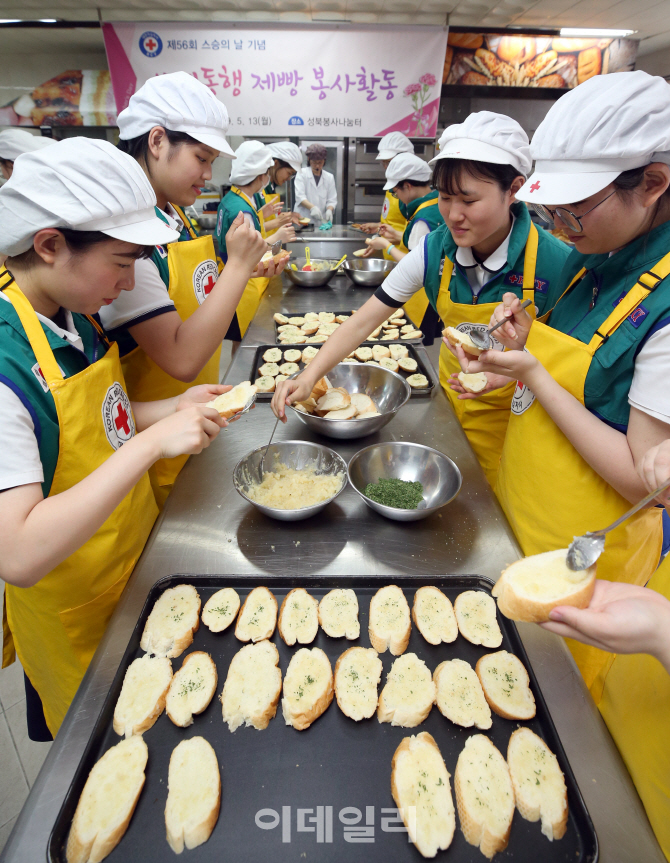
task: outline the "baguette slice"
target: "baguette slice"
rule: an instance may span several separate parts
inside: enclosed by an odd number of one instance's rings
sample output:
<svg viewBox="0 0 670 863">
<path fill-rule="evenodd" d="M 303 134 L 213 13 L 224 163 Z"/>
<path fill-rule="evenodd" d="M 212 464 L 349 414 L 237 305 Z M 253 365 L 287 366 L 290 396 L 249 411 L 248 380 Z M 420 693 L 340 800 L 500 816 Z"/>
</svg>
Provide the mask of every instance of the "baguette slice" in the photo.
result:
<svg viewBox="0 0 670 863">
<path fill-rule="evenodd" d="M 240 600 L 236 591 L 232 588 L 223 588 L 213 594 L 205 604 L 202 614 L 202 621 L 212 633 L 222 632 L 232 624 L 240 608 Z"/>
<path fill-rule="evenodd" d="M 356 646 L 348 649 L 339 657 L 335 665 L 334 680 L 335 695 L 338 705 L 344 714 L 355 721 L 372 718 L 376 710 L 378 699 L 378 688 L 383 668 L 382 663 L 374 649 Z"/>
<path fill-rule="evenodd" d="M 298 349 L 290 349 L 284 352 L 284 361 L 291 363 L 299 363 L 302 357 L 302 351 Z"/>
<path fill-rule="evenodd" d="M 529 676 L 522 662 L 515 655 L 503 650 L 492 654 L 488 654 L 480 658 L 476 666 L 476 672 L 480 680 L 486 699 L 493 711 L 504 718 L 526 720 L 533 718 L 536 712 L 535 700 L 530 687 Z"/>
<path fill-rule="evenodd" d="M 417 371 L 418 365 L 417 361 L 409 357 L 405 357 L 398 360 L 398 364 L 401 369 L 408 372 L 413 373 Z"/>
<path fill-rule="evenodd" d="M 434 586 L 426 586 L 418 589 L 415 594 L 412 612 L 412 619 L 426 641 L 434 645 L 454 642 L 458 635 L 458 627 L 452 604 L 440 589 Z"/>
<path fill-rule="evenodd" d="M 485 373 L 482 372 L 471 374 L 460 372 L 458 375 L 458 380 L 461 384 L 466 392 L 477 394 L 482 392 L 486 387 L 488 383 L 488 379 Z"/>
<path fill-rule="evenodd" d="M 426 376 L 422 374 L 413 374 L 406 379 L 409 385 L 413 388 L 424 388 L 428 387 L 430 382 Z"/>
<path fill-rule="evenodd" d="M 433 678 L 436 685 L 436 704 L 441 713 L 453 723 L 463 727 L 475 727 L 485 731 L 492 726 L 491 710 L 486 699 L 479 679 L 474 669 L 466 661 L 457 658 L 440 663 L 434 671 Z"/>
<path fill-rule="evenodd" d="M 490 648 L 499 647 L 502 643 L 502 633 L 496 619 L 496 609 L 495 602 L 492 597 L 482 591 L 472 591 L 463 592 L 457 596 L 454 605 L 454 610 L 460 633 L 469 641 L 474 644 L 480 644 L 485 647 Z"/>
<path fill-rule="evenodd" d="M 382 358 L 379 362 L 381 367 L 394 372 L 398 372 L 399 363 L 389 357 L 387 358 Z"/>
<path fill-rule="evenodd" d="M 345 408 L 329 411 L 323 415 L 323 418 L 334 420 L 349 420 L 355 418 L 357 415 L 357 409 L 352 405 L 350 405 Z"/>
<path fill-rule="evenodd" d="M 222 394 L 206 404 L 206 407 L 210 407 L 218 411 L 222 417 L 229 418 L 243 410 L 253 399 L 257 391 L 257 387 L 248 381 L 245 381 L 235 386 L 227 392 Z"/>
<path fill-rule="evenodd" d="M 165 810 L 165 819 L 167 840 L 174 853 L 181 854 L 185 847 L 190 850 L 199 846 L 209 839 L 218 819 L 221 795 L 221 779 L 216 755 L 211 745 L 202 737 L 198 736 L 182 741 L 176 746 L 171 755 L 168 774 L 168 795 Z"/>
<path fill-rule="evenodd" d="M 453 347 L 460 346 L 469 356 L 478 357 L 483 353 L 481 349 L 476 347 L 469 335 L 453 327 L 447 327 L 441 333 Z"/>
<path fill-rule="evenodd" d="M 217 668 L 210 655 L 201 651 L 195 651 L 185 657 L 181 667 L 174 676 L 167 695 L 166 704 L 167 715 L 174 724 L 180 727 L 186 727 L 193 724 L 193 716 L 200 714 L 207 708 L 215 693 L 218 681 Z"/>
<path fill-rule="evenodd" d="M 278 348 L 270 348 L 263 353 L 263 359 L 265 363 L 279 363 L 282 358 L 282 350 Z"/>
<path fill-rule="evenodd" d="M 351 589 L 333 589 L 326 594 L 319 603 L 318 612 L 319 623 L 326 634 L 331 637 L 345 637 L 349 640 L 356 640 L 360 634 L 360 625 L 358 617 L 359 607 L 355 592 Z"/>
<path fill-rule="evenodd" d="M 378 416 L 381 416 L 381 413 L 375 409 L 375 410 L 366 411 L 358 414 L 357 419 L 366 419 Z"/>
<path fill-rule="evenodd" d="M 153 657 L 145 654 L 131 663 L 126 672 L 121 691 L 114 711 L 113 726 L 116 733 L 127 738 L 133 735 L 140 735 L 152 727 L 165 708 L 166 698 L 173 677 L 170 659 L 163 657 Z"/>
<path fill-rule="evenodd" d="M 173 658 L 180 656 L 193 642 L 194 633 L 199 629 L 201 600 L 193 585 L 183 584 L 166 590 L 156 602 L 146 622 L 141 641 L 141 647 L 145 652 L 158 656 Z"/>
<path fill-rule="evenodd" d="M 277 648 L 272 642 L 264 640 L 255 644 L 248 644 L 235 654 L 231 662 L 221 696 L 223 719 L 232 733 L 242 725 L 251 726 L 258 730 L 264 730 L 276 714 L 282 687 L 282 679 Z"/>
<path fill-rule="evenodd" d="M 333 411 L 344 409 L 349 406 L 351 402 L 351 398 L 348 392 L 340 387 L 336 389 L 330 389 L 322 396 L 317 401 L 317 410 L 323 414 Z"/>
<path fill-rule="evenodd" d="M 388 347 L 379 345 L 374 345 L 372 349 L 373 359 L 378 362 L 384 358 L 390 358 L 390 351 Z"/>
<path fill-rule="evenodd" d="M 356 408 L 359 413 L 376 410 L 376 406 L 373 400 L 367 395 L 363 393 L 353 393 L 351 396 L 351 404 Z"/>
<path fill-rule="evenodd" d="M 392 762 L 391 791 L 411 840 L 423 857 L 436 857 L 439 850 L 445 850 L 451 845 L 456 827 L 454 806 L 449 782 L 450 776 L 434 738 L 427 731 L 403 739 L 394 754 Z"/>
<path fill-rule="evenodd" d="M 424 661 L 420 659 L 413 653 L 409 653 L 395 659 L 387 677 L 387 681 L 379 697 L 377 716 L 380 723 L 390 722 L 393 726 L 414 727 L 422 723 L 428 716 L 435 701 L 436 689 L 431 674 Z"/>
<path fill-rule="evenodd" d="M 318 354 L 318 349 L 314 347 L 310 346 L 302 351 L 301 359 L 304 364 L 309 364 L 314 357 Z"/>
<path fill-rule="evenodd" d="M 276 382 L 273 376 L 266 375 L 261 377 L 257 378 L 255 386 L 256 386 L 258 392 L 264 393 L 267 392 L 273 392 L 276 386 Z"/>
<path fill-rule="evenodd" d="M 279 365 L 275 362 L 266 362 L 258 368 L 258 375 L 261 377 L 276 377 L 279 373 Z"/>
<path fill-rule="evenodd" d="M 310 644 L 316 637 L 318 630 L 318 601 L 303 588 L 295 588 L 290 591 L 283 600 L 279 614 L 278 625 L 279 634 L 288 646 L 293 646 L 297 642 L 301 644 Z"/>
<path fill-rule="evenodd" d="M 391 358 L 399 362 L 402 359 L 408 357 L 409 352 L 407 347 L 403 345 L 391 345 L 390 348 Z"/>
<path fill-rule="evenodd" d="M 457 762 L 454 777 L 454 784 L 459 818 L 464 837 L 468 843 L 479 848 L 483 855 L 490 859 L 507 847 L 515 806 L 514 792 L 507 763 L 500 752 L 485 735 L 477 734 L 468 738 Z"/>
<path fill-rule="evenodd" d="M 67 863 L 98 863 L 108 856 L 121 840 L 127 829 L 145 781 L 145 772 L 148 756 L 148 747 L 141 736 L 132 736 L 109 749 L 98 761 L 90 772 L 78 803 L 68 839 L 66 853 Z"/>
<path fill-rule="evenodd" d="M 281 313 L 275 313 L 273 316 L 274 321 L 281 325 L 287 325 L 289 320 L 287 316 L 286 316 Z"/>
<path fill-rule="evenodd" d="M 545 742 L 529 729 L 522 727 L 513 732 L 509 741 L 507 759 L 515 794 L 517 810 L 525 820 L 533 822 L 540 820 L 542 833 L 551 841 L 555 839 L 560 840 L 565 834 L 567 828 L 568 814 L 567 790 L 564 777 L 555 755 L 547 746 Z"/>
<path fill-rule="evenodd" d="M 361 362 L 365 362 L 373 359 L 372 349 L 365 347 L 355 349 L 354 354 L 355 358 L 361 361 Z"/>
<path fill-rule="evenodd" d="M 568 605 L 583 609 L 589 605 L 595 588 L 596 564 L 585 570 L 575 572 L 568 569 L 566 561 L 567 549 L 560 549 L 524 558 L 506 568 L 492 590 L 492 595 L 497 598 L 499 610 L 509 619 L 539 623 L 549 620 L 549 611 L 560 605 Z"/>
<path fill-rule="evenodd" d="M 249 593 L 240 610 L 235 630 L 235 635 L 241 642 L 255 642 L 272 637 L 276 626 L 278 605 L 275 597 L 267 587 L 260 586 L 255 588 Z"/>
<path fill-rule="evenodd" d="M 306 730 L 318 717 L 322 715 L 332 702 L 334 693 L 332 669 L 327 655 L 319 648 L 300 648 L 292 657 L 286 672 L 283 689 L 282 710 L 286 724 L 292 726 L 298 730 Z"/>
<path fill-rule="evenodd" d="M 369 636 L 372 647 L 379 653 L 384 653 L 388 648 L 393 656 L 400 656 L 408 647 L 411 631 L 411 623 L 409 606 L 402 590 L 394 585 L 388 585 L 378 590 L 371 600 L 369 614 Z"/>
</svg>

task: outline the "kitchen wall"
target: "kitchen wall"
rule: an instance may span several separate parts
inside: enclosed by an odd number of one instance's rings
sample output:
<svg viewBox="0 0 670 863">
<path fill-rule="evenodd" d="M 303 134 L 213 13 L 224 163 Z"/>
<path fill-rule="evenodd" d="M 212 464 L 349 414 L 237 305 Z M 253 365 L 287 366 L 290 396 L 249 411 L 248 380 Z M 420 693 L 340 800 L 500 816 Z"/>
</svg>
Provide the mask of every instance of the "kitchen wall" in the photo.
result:
<svg viewBox="0 0 670 863">
<path fill-rule="evenodd" d="M 469 113 L 485 110 L 508 115 L 517 120 L 531 138 L 537 128 L 546 115 L 554 101 L 549 99 L 480 97 L 459 97 L 445 96 L 441 101 L 439 120 L 439 132 L 451 124 L 463 122 Z"/>
</svg>

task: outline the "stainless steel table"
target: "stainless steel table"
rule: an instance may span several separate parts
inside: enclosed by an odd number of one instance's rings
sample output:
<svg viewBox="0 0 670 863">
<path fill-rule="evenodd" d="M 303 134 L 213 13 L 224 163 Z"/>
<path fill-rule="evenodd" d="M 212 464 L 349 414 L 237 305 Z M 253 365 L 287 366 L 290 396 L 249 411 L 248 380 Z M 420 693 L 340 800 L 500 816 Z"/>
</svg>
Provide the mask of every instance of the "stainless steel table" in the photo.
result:
<svg viewBox="0 0 670 863">
<path fill-rule="evenodd" d="M 187 463 L 156 526 L 1 857 L 7 863 L 44 861 L 49 834 L 149 589 L 161 577 L 174 573 L 233 573 L 254 577 L 295 572 L 337 576 L 353 574 L 479 574 L 496 579 L 504 566 L 520 555 L 515 539 L 439 386 L 431 399 L 414 399 L 377 435 L 355 442 L 322 440 L 348 458 L 358 449 L 377 440 L 415 440 L 441 449 L 455 460 L 463 473 L 463 488 L 458 498 L 440 514 L 416 523 L 391 522 L 371 511 L 349 488 L 320 516 L 298 523 L 277 522 L 260 515 L 234 491 L 231 480 L 232 467 L 247 451 L 269 439 L 274 419 L 268 404 L 261 404 L 222 433 L 207 451 Z M 520 632 L 596 828 L 604 863 L 662 863 L 665 859 L 656 842 L 635 789 L 562 641 L 534 625 L 519 625 Z M 360 307 L 372 291 L 354 288 L 339 276 L 325 289 L 301 290 L 278 278 L 273 280 L 225 379 L 233 384 L 249 378 L 254 346 L 273 341 L 272 314 L 276 311 L 318 310 Z M 276 439 L 311 438 L 310 432 L 294 417 L 278 429 Z"/>
</svg>

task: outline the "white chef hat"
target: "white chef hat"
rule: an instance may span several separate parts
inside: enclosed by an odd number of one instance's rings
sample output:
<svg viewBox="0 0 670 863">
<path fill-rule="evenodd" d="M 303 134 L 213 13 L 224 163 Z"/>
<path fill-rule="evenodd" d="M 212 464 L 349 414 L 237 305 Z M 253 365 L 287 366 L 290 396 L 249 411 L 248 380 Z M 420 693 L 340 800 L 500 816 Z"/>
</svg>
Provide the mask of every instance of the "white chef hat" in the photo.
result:
<svg viewBox="0 0 670 863">
<path fill-rule="evenodd" d="M 274 163 L 274 156 L 270 148 L 258 141 L 253 140 L 243 142 L 235 152 L 235 160 L 231 168 L 230 181 L 240 185 L 245 185 L 251 182 L 257 177 L 265 173 Z"/>
<path fill-rule="evenodd" d="M 554 103 L 534 135 L 531 149 L 536 171 L 516 195 L 519 200 L 545 204 L 568 204 L 587 198 L 608 186 L 620 173 L 655 162 L 670 164 L 670 88 L 664 79 L 640 71 L 594 76 L 564 95 Z"/>
<path fill-rule="evenodd" d="M 208 87 L 186 72 L 180 71 L 150 78 L 130 99 L 128 106 L 118 115 L 117 122 L 122 140 L 131 140 L 149 132 L 154 126 L 161 126 L 168 130 L 187 134 L 196 140 L 218 151 L 229 158 L 234 158 L 234 152 L 228 143 L 225 136 L 230 124 L 229 117 L 225 105 L 217 99 Z"/>
<path fill-rule="evenodd" d="M 399 154 L 393 158 L 386 169 L 386 177 L 387 181 L 384 186 L 384 190 L 389 190 L 394 188 L 400 183 L 406 180 L 411 180 L 428 183 L 431 179 L 432 173 L 431 169 L 427 163 L 413 153 L 404 152 Z"/>
<path fill-rule="evenodd" d="M 531 157 L 528 138 L 526 133 L 517 121 L 506 115 L 488 111 L 481 111 L 470 114 L 463 123 L 449 126 L 443 133 L 438 142 L 439 151 L 429 164 L 434 164 L 441 159 L 452 158 L 497 164 L 510 165 L 526 178 L 531 170 Z"/>
<path fill-rule="evenodd" d="M 299 148 L 296 144 L 285 141 L 280 142 L 267 143 L 267 147 L 271 152 L 275 158 L 284 161 L 290 165 L 293 170 L 298 171 L 302 168 L 302 154 Z"/>
<path fill-rule="evenodd" d="M 47 146 L 57 143 L 54 139 L 37 135 L 33 135 L 23 129 L 17 128 L 10 128 L 0 132 L 0 159 L 10 161 L 14 161 L 20 154 L 37 151 Z"/>
<path fill-rule="evenodd" d="M 393 159 L 397 155 L 401 153 L 414 153 L 414 146 L 410 140 L 401 132 L 391 132 L 381 138 L 378 147 L 378 154 L 375 159 L 385 161 Z"/>
<path fill-rule="evenodd" d="M 144 172 L 135 160 L 105 140 L 74 137 L 38 151 L 21 155 L 16 159 L 12 176 L 0 190 L 0 253 L 11 256 L 19 255 L 31 248 L 35 234 L 43 228 L 66 228 L 83 231 L 100 231 L 116 239 L 142 245 L 164 244 L 178 240 L 179 234 L 158 218 L 155 211 L 156 196 Z"/>
</svg>

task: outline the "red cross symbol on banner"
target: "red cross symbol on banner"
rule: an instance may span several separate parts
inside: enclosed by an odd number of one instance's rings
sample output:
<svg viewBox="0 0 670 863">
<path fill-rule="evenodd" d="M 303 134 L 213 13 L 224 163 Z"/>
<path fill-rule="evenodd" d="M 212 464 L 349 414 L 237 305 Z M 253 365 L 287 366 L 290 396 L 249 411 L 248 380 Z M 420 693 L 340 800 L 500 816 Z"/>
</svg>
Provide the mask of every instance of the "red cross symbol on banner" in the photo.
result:
<svg viewBox="0 0 670 863">
<path fill-rule="evenodd" d="M 207 281 L 204 286 L 204 290 L 206 297 L 210 293 L 216 283 L 216 281 L 210 273 Z"/>
<path fill-rule="evenodd" d="M 123 406 L 123 404 L 119 402 L 118 407 L 117 416 L 115 419 L 115 425 L 118 431 L 121 427 L 127 436 L 130 432 L 130 427 L 128 421 L 129 417 Z"/>
<path fill-rule="evenodd" d="M 152 52 L 157 47 L 157 43 L 151 38 L 148 38 L 145 42 L 145 47 L 146 47 L 148 51 Z"/>
<path fill-rule="evenodd" d="M 540 186 L 540 182 L 536 180 L 536 182 L 532 184 L 529 190 L 531 193 L 536 191 L 539 190 Z"/>
</svg>

